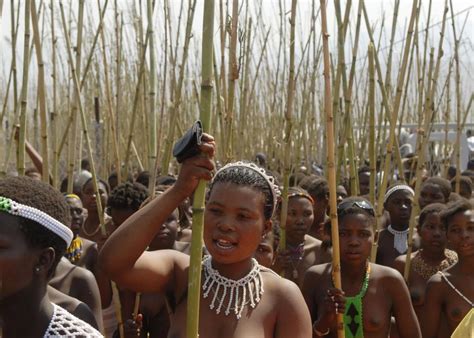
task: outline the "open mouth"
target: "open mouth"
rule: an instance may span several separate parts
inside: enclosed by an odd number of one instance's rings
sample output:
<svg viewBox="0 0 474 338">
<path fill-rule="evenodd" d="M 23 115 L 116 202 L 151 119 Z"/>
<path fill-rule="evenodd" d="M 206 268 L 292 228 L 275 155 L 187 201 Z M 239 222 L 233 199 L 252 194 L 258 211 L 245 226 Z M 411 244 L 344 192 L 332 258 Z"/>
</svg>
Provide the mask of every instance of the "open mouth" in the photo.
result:
<svg viewBox="0 0 474 338">
<path fill-rule="evenodd" d="M 236 245 L 236 244 L 224 239 L 218 239 L 214 241 L 215 245 L 220 249 L 225 250 L 229 250 L 233 249 Z"/>
</svg>

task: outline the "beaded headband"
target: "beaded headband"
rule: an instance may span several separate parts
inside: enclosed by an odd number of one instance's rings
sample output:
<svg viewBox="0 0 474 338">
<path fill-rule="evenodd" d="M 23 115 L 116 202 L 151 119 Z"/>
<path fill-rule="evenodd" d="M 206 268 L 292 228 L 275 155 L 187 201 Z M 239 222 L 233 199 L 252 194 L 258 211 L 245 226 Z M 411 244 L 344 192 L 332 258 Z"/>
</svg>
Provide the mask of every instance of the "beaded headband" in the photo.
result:
<svg viewBox="0 0 474 338">
<path fill-rule="evenodd" d="M 65 194 L 65 198 L 69 198 L 74 199 L 81 200 L 79 196 L 75 194 L 71 194 L 73 193 L 69 194 Z"/>
<path fill-rule="evenodd" d="M 413 189 L 409 186 L 404 184 L 399 184 L 401 185 L 397 185 L 389 189 L 386 193 L 384 197 L 384 203 L 386 203 L 388 199 L 391 195 L 397 191 L 402 190 L 408 191 L 413 197 L 415 194 Z"/>
<path fill-rule="evenodd" d="M 275 184 L 275 180 L 273 176 L 267 174 L 264 169 L 251 162 L 237 161 L 239 162 L 230 163 L 224 166 L 216 172 L 214 178 L 218 176 L 220 172 L 232 168 L 237 167 L 241 167 L 248 168 L 254 171 L 259 174 L 263 178 L 264 178 L 268 185 L 272 194 L 273 212 L 275 211 L 279 195 L 280 197 L 280 191 L 279 186 Z"/>
<path fill-rule="evenodd" d="M 66 242 L 66 246 L 69 247 L 71 242 L 73 238 L 73 234 L 71 230 L 66 226 L 54 218 L 42 211 L 36 208 L 21 204 L 12 200 L 12 199 L 0 196 L 0 211 L 6 212 L 12 215 L 17 216 L 31 220 L 36 222 L 40 224 L 60 237 Z"/>
<path fill-rule="evenodd" d="M 314 206 L 314 201 L 312 197 L 308 194 L 301 192 L 293 192 L 288 194 L 288 198 L 295 197 L 302 197 L 308 199 Z"/>
</svg>

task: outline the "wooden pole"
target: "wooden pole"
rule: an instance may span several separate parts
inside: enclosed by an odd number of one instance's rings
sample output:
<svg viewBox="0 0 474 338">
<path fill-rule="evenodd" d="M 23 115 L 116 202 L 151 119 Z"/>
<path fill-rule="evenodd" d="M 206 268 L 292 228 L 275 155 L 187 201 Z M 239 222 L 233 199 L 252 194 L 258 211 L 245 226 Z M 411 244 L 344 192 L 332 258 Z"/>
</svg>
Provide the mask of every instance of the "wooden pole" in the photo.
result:
<svg viewBox="0 0 474 338">
<path fill-rule="evenodd" d="M 20 105 L 20 115 L 19 148 L 17 168 L 19 175 L 24 175 L 25 171 L 25 147 L 26 125 L 27 121 L 26 117 L 27 111 L 28 79 L 29 71 L 29 52 L 30 30 L 30 8 L 31 4 L 30 0 L 25 0 L 25 8 L 24 25 L 25 23 L 24 32 L 24 42 L 23 65 L 23 70 L 22 87 L 20 97 L 21 104 Z"/>
<path fill-rule="evenodd" d="M 199 330 L 199 314 L 201 279 L 202 242 L 204 219 L 205 194 L 206 182 L 201 180 L 194 194 L 193 207 L 193 226 L 191 248 L 191 253 L 188 283 L 187 312 L 187 319 L 186 336 L 189 338 L 197 338 Z M 200 118 L 203 124 L 203 128 L 205 132 L 209 131 L 210 127 L 212 104 L 213 74 L 213 44 L 214 22 L 214 0 L 205 0 L 204 4 L 203 25 L 202 50 L 202 72 Z"/>
<path fill-rule="evenodd" d="M 342 289 L 339 244 L 339 236 L 337 212 L 336 178 L 335 157 L 335 153 L 334 120 L 331 102 L 331 86 L 330 71 L 329 48 L 329 35 L 327 29 L 327 20 L 325 0 L 320 0 L 323 41 L 324 79 L 325 88 L 324 91 L 324 107 L 326 118 L 327 150 L 327 162 L 328 174 L 331 229 L 333 249 L 332 266 L 332 271 L 335 288 Z M 337 334 L 338 338 L 344 338 L 343 314 L 338 312 L 337 319 Z"/>
<path fill-rule="evenodd" d="M 287 104 L 285 115 L 285 125 L 284 148 L 284 176 L 283 183 L 284 183 L 282 195 L 282 202 L 280 224 L 281 230 L 279 248 L 283 250 L 286 248 L 286 226 L 288 207 L 288 198 L 289 178 L 291 171 L 291 163 L 290 159 L 291 155 L 291 139 L 293 107 L 295 92 L 295 32 L 296 10 L 297 0 L 292 0 L 290 23 L 290 45 L 289 72 L 288 81 Z"/>
<path fill-rule="evenodd" d="M 33 36 L 38 67 L 38 85 L 39 107 L 41 126 L 41 153 L 43 161 L 42 170 L 42 180 L 47 183 L 50 183 L 49 168 L 49 157 L 48 142 L 47 119 L 45 85 L 44 66 L 38 21 L 38 19 L 35 0 L 32 1 L 31 8 L 31 16 L 34 35 Z"/>
</svg>

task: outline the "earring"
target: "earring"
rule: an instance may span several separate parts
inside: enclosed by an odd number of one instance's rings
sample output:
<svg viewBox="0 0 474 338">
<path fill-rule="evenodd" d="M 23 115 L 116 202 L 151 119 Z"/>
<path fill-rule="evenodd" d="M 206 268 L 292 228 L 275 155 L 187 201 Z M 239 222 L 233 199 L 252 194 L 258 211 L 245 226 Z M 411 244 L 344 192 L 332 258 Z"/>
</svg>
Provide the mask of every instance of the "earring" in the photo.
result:
<svg viewBox="0 0 474 338">
<path fill-rule="evenodd" d="M 35 267 L 35 272 L 38 273 L 39 273 L 40 269 L 40 267 Z"/>
</svg>

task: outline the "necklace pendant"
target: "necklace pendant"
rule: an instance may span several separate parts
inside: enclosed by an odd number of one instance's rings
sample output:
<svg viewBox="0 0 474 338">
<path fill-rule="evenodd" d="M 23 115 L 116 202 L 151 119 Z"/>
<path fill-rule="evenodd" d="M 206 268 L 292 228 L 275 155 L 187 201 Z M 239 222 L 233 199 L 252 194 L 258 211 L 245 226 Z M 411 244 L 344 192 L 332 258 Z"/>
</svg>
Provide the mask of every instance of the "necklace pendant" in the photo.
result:
<svg viewBox="0 0 474 338">
<path fill-rule="evenodd" d="M 298 272 L 296 268 L 294 268 L 292 272 L 292 275 L 293 279 L 297 279 L 298 277 Z"/>
</svg>

